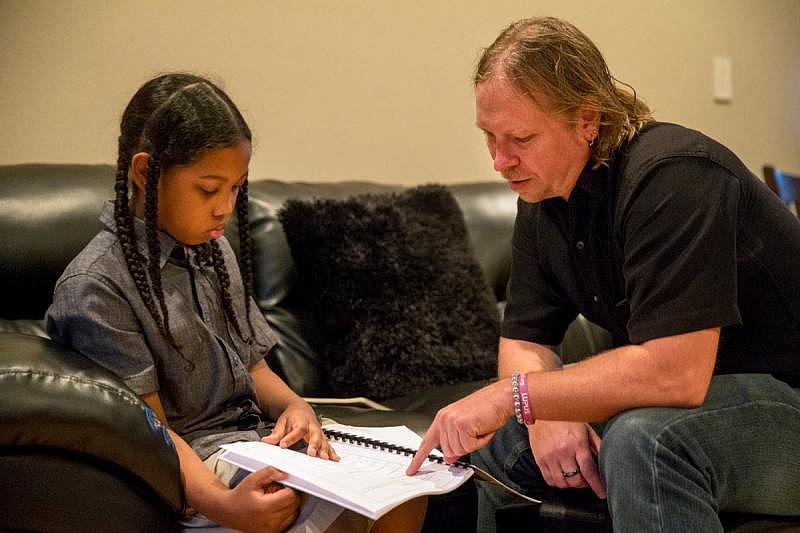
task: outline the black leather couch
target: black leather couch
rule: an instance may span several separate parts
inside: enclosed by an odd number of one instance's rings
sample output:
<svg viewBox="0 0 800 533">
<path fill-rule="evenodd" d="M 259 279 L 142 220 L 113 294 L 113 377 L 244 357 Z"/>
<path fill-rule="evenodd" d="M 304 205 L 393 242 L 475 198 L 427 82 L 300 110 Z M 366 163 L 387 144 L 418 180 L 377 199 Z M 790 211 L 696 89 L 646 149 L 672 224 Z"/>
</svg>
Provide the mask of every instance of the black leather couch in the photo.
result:
<svg viewBox="0 0 800 533">
<path fill-rule="evenodd" d="M 103 202 L 112 196 L 114 167 L 103 165 L 28 165 L 0 166 L 0 458 L 0 530 L 53 531 L 167 531 L 179 529 L 177 519 L 184 505 L 177 457 L 152 413 L 123 383 L 82 356 L 47 340 L 42 321 L 55 281 L 69 261 L 101 227 L 97 217 Z M 316 399 L 330 396 L 315 347 L 324 341 L 311 309 L 298 297 L 290 252 L 275 213 L 287 198 L 344 198 L 355 194 L 397 191 L 399 187 L 367 182 L 295 183 L 267 180 L 250 184 L 250 217 L 255 249 L 255 281 L 258 304 L 281 341 L 271 365 L 299 395 Z M 463 211 L 474 255 L 502 308 L 509 267 L 511 237 L 517 197 L 499 181 L 449 186 Z M 313 401 L 320 412 L 345 423 L 364 425 L 407 425 L 422 435 L 439 407 L 466 394 L 485 383 L 481 381 L 448 386 L 383 401 L 382 405 Z M 540 515 L 539 527 L 565 531 L 608 529 L 607 515 L 594 507 L 568 509 L 546 505 L 539 509 L 529 506 L 515 506 L 498 515 L 498 523 L 513 524 L 519 519 L 529 526 Z M 454 493 L 431 498 L 425 531 L 472 531 L 475 523 L 475 487 L 469 483 Z M 580 318 L 569 329 L 560 350 L 566 361 L 610 347 L 610 335 Z M 227 232 L 236 249 L 235 227 Z"/>
<path fill-rule="evenodd" d="M 0 528 L 48 531 L 109 530 L 170 530 L 184 503 L 176 455 L 165 442 L 148 409 L 123 384 L 85 358 L 46 339 L 42 318 L 51 300 L 54 283 L 72 257 L 102 228 L 97 218 L 103 201 L 112 197 L 114 168 L 104 165 L 28 165 L 0 166 L 0 352 L 0 476 L 4 479 L 0 504 Z M 255 248 L 255 282 L 258 304 L 281 341 L 271 365 L 299 395 L 318 399 L 330 396 L 315 347 L 324 341 L 310 308 L 296 295 L 291 254 L 275 213 L 287 198 L 342 198 L 356 194 L 396 191 L 399 187 L 363 182 L 305 184 L 259 180 L 250 184 L 250 219 Z M 450 187 L 464 213 L 474 252 L 498 300 L 502 302 L 508 273 L 511 231 L 515 210 L 515 196 L 499 181 Z M 318 411 L 342 422 L 363 425 L 406 425 L 423 434 L 438 408 L 485 383 L 474 381 L 384 401 L 384 405 L 315 402 Z M 432 499 L 426 530 L 467 531 L 474 526 L 475 489 L 470 483 L 457 492 Z M 234 248 L 238 248 L 235 227 L 227 231 Z"/>
</svg>

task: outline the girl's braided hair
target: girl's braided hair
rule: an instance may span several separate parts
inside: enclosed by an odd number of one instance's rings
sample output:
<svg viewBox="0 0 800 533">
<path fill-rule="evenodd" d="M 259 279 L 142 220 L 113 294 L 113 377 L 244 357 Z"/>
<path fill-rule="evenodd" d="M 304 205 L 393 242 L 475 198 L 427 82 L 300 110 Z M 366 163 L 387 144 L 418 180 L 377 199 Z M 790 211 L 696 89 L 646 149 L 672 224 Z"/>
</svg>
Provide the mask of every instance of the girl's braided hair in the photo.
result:
<svg viewBox="0 0 800 533">
<path fill-rule="evenodd" d="M 173 73 L 157 77 L 144 84 L 131 99 L 122 116 L 118 148 L 114 211 L 118 235 L 128 270 L 145 305 L 169 344 L 190 364 L 177 344 L 171 330 L 161 282 L 160 261 L 161 250 L 158 235 L 158 183 L 163 172 L 176 165 L 185 165 L 197 160 L 208 149 L 233 147 L 244 141 L 252 141 L 251 131 L 236 106 L 222 90 L 209 80 L 191 74 Z M 138 250 L 129 196 L 128 177 L 133 155 L 140 152 L 149 154 L 146 178 L 145 201 L 145 236 L 148 258 L 144 257 Z M 236 205 L 239 235 L 242 278 L 245 286 L 245 311 L 250 333 L 254 331 L 250 322 L 250 296 L 253 292 L 252 254 L 247 207 L 248 197 L 246 181 L 238 195 Z M 227 319 L 239 336 L 243 337 L 229 293 L 230 278 L 218 242 L 212 242 L 193 247 L 203 262 L 212 265 L 220 285 L 223 308 Z"/>
</svg>

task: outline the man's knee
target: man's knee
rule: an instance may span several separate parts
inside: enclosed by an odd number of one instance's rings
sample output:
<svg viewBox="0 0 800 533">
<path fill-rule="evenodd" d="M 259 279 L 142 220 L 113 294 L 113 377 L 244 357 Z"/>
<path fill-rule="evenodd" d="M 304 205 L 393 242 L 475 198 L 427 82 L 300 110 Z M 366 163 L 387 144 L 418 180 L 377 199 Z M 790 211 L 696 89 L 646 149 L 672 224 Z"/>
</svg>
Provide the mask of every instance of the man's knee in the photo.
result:
<svg viewBox="0 0 800 533">
<path fill-rule="evenodd" d="M 612 479 L 616 472 L 633 468 L 637 469 L 644 468 L 655 459 L 655 449 L 658 444 L 658 440 L 666 425 L 674 420 L 666 408 L 641 408 L 627 411 L 618 415 L 607 424 L 603 433 L 599 459 L 599 466 L 607 484 Z"/>
<path fill-rule="evenodd" d="M 622 413 L 610 421 L 604 433 L 600 451 L 599 465 L 610 499 L 621 502 L 632 492 L 647 492 L 655 499 L 655 491 L 670 491 L 689 486 L 708 492 L 717 473 L 712 455 L 703 443 L 713 439 L 717 431 L 707 432 L 703 430 L 712 414 L 698 410 L 675 408 L 639 408 Z"/>
</svg>

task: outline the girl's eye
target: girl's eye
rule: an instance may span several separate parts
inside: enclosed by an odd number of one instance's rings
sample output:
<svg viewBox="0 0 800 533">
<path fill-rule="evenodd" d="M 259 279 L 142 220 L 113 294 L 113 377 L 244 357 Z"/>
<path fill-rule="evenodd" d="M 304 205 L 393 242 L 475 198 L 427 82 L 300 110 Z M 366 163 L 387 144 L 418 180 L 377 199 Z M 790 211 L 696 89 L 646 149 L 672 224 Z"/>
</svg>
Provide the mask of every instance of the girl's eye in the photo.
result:
<svg viewBox="0 0 800 533">
<path fill-rule="evenodd" d="M 218 192 L 218 190 L 211 190 L 203 188 L 200 189 L 203 194 L 207 196 L 212 196 Z"/>
</svg>

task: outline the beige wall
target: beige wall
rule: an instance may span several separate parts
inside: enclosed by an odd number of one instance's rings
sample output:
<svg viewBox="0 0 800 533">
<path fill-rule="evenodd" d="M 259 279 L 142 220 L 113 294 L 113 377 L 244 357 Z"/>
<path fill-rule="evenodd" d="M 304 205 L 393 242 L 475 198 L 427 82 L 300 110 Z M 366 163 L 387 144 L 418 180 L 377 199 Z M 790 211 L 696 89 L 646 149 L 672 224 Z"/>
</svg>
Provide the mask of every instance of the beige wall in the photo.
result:
<svg viewBox="0 0 800 533">
<path fill-rule="evenodd" d="M 491 179 L 495 176 L 474 122 L 470 75 L 477 55 L 509 21 L 525 16 L 549 14 L 570 19 L 598 43 L 616 76 L 634 85 L 655 110 L 657 118 L 698 128 L 729 145 L 757 175 L 766 161 L 800 172 L 800 0 L 544 0 L 540 1 L 340 0 L 208 1 L 0 0 L 0 164 L 31 162 L 113 163 L 119 115 L 135 89 L 150 76 L 171 69 L 197 71 L 220 80 L 249 120 L 258 140 L 252 166 L 252 177 L 304 180 L 374 179 L 392 183 L 451 182 Z M 727 105 L 712 101 L 711 58 L 718 53 L 733 58 L 733 101 Z"/>
</svg>

